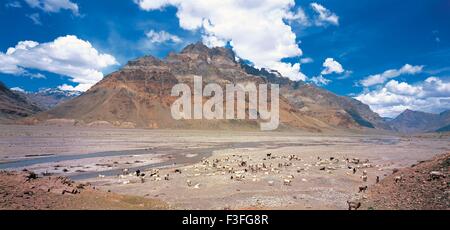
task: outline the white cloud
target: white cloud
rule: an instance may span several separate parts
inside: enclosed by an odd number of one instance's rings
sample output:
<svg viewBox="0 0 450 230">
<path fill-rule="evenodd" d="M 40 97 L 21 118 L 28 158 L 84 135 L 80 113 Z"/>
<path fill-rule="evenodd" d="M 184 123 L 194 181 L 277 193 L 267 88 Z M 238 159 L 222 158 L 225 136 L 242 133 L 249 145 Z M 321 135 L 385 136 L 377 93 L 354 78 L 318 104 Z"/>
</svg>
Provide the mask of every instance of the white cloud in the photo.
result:
<svg viewBox="0 0 450 230">
<path fill-rule="evenodd" d="M 376 112 L 385 117 L 395 117 L 407 109 L 434 113 L 438 113 L 450 109 L 450 82 L 446 82 L 436 77 L 430 77 L 424 81 L 413 85 L 404 82 L 400 82 L 393 80 L 389 81 L 384 87 L 371 91 L 363 93 L 355 98 L 368 105 Z"/>
<path fill-rule="evenodd" d="M 150 42 L 155 43 L 163 43 L 168 42 L 179 43 L 183 41 L 178 37 L 179 36 L 173 35 L 165 31 L 161 31 L 157 32 L 153 30 L 150 31 L 146 33 L 146 35 L 150 40 Z"/>
<path fill-rule="evenodd" d="M 20 92 L 25 93 L 25 90 L 19 87 L 14 87 L 9 89 L 12 91 L 16 91 Z"/>
<path fill-rule="evenodd" d="M 322 75 L 326 75 L 334 73 L 341 74 L 345 71 L 343 67 L 340 63 L 336 61 L 332 58 L 328 58 L 324 61 L 323 65 L 324 69 L 321 73 Z"/>
<path fill-rule="evenodd" d="M 30 15 L 27 15 L 27 17 L 31 19 L 35 25 L 42 25 L 42 23 L 40 19 L 40 15 L 38 13 L 34 13 Z"/>
<path fill-rule="evenodd" d="M 22 6 L 20 2 L 18 1 L 12 1 L 5 4 L 6 9 L 7 8 L 21 8 Z"/>
<path fill-rule="evenodd" d="M 339 17 L 335 14 L 330 11 L 323 6 L 315 2 L 310 4 L 312 8 L 318 15 L 315 21 L 316 25 L 320 26 L 328 24 L 339 25 Z"/>
<path fill-rule="evenodd" d="M 37 8 L 42 10 L 45 12 L 54 13 L 59 12 L 62 10 L 70 10 L 75 15 L 79 15 L 79 8 L 77 4 L 72 2 L 69 0 L 25 0 L 25 1 L 29 6 L 33 8 Z"/>
<path fill-rule="evenodd" d="M 9 74 L 31 76 L 27 69 L 33 69 L 50 72 L 61 75 L 68 76 L 73 83 L 77 83 L 79 89 L 86 90 L 91 86 L 101 80 L 103 77 L 101 70 L 109 66 L 118 64 L 115 58 L 108 54 L 99 53 L 89 42 L 79 39 L 75 36 L 69 35 L 68 36 L 60 37 L 51 42 L 40 44 L 34 41 L 21 41 L 14 47 L 9 48 L 6 53 L 0 52 L 0 72 Z"/>
<path fill-rule="evenodd" d="M 295 80 L 307 78 L 300 71 L 300 63 L 291 64 L 281 62 L 283 58 L 302 56 L 302 51 L 297 43 L 295 34 L 292 30 L 290 25 L 284 21 L 296 18 L 300 21 L 301 15 L 296 12 L 291 11 L 295 4 L 294 0 L 253 0 L 249 1 L 233 0 L 186 1 L 180 0 L 133 0 L 139 5 L 141 9 L 149 11 L 158 10 L 170 5 L 176 7 L 180 26 L 184 29 L 194 31 L 201 31 L 204 43 L 211 46 L 223 45 L 229 42 L 233 49 L 239 57 L 251 61 L 258 68 L 267 68 L 276 70 L 285 76 Z"/>
<path fill-rule="evenodd" d="M 315 61 L 311 58 L 308 57 L 300 59 L 300 63 L 303 64 L 307 64 L 312 63 Z"/>
<path fill-rule="evenodd" d="M 418 74 L 418 73 L 422 72 L 424 66 L 413 66 L 409 64 L 405 64 L 401 69 L 394 69 L 388 70 L 380 74 L 373 75 L 369 76 L 359 82 L 365 87 L 368 87 L 385 83 L 387 81 L 390 79 L 398 77 L 401 75 L 409 74 L 410 75 Z"/>
<path fill-rule="evenodd" d="M 320 76 L 312 77 L 310 80 L 310 81 L 319 86 L 323 85 L 327 85 L 332 81 L 328 79 L 323 77 L 322 75 L 318 75 Z"/>
<path fill-rule="evenodd" d="M 294 22 L 297 23 L 301 25 L 308 26 L 311 24 L 309 19 L 304 10 L 300 7 L 299 7 L 296 12 L 288 12 L 285 18 L 286 19 L 290 22 Z"/>
</svg>

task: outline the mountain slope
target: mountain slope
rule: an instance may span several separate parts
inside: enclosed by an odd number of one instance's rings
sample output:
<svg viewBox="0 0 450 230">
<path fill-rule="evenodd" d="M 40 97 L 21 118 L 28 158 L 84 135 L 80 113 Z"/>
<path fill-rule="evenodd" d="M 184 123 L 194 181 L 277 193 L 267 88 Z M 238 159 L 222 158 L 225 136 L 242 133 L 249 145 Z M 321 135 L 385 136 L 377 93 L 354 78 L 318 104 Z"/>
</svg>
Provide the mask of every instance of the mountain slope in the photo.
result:
<svg viewBox="0 0 450 230">
<path fill-rule="evenodd" d="M 439 129 L 444 129 L 446 125 L 450 125 L 450 111 L 447 111 L 440 114 L 434 114 L 416 111 L 406 110 L 396 118 L 388 123 L 390 125 L 396 130 L 403 133 L 407 133 L 428 132 L 435 131 Z"/>
<path fill-rule="evenodd" d="M 126 127 L 163 128 L 216 129 L 259 129 L 259 121 L 251 120 L 220 120 L 204 121 L 192 120 L 176 121 L 171 118 L 170 106 L 178 98 L 170 96 L 172 87 L 179 82 L 193 86 L 192 75 L 202 76 L 204 84 L 211 83 L 219 84 L 224 88 L 225 84 L 253 82 L 257 84 L 274 83 L 280 84 L 281 97 L 280 102 L 280 114 L 281 128 L 292 128 L 310 131 L 319 131 L 346 128 L 358 129 L 364 127 L 381 127 L 382 118 L 375 114 L 366 106 L 359 102 L 349 98 L 336 96 L 330 92 L 302 82 L 294 82 L 282 77 L 276 71 L 257 70 L 247 65 L 237 62 L 234 54 L 231 50 L 223 48 L 209 48 L 200 43 L 196 43 L 188 46 L 179 53 L 170 53 L 165 59 L 160 60 L 151 56 L 147 56 L 131 61 L 119 71 L 110 74 L 84 94 L 49 111 L 42 113 L 35 117 L 35 123 L 51 119 L 68 119 L 78 123 L 93 125 L 100 123 Z"/>
<path fill-rule="evenodd" d="M 16 91 L 15 93 L 19 94 L 25 97 L 44 111 L 51 109 L 62 103 L 72 99 L 80 95 L 81 93 L 82 92 L 68 91 L 63 91 L 58 89 L 54 89 L 46 88 L 48 89 L 44 89 L 37 91 L 39 92 L 20 92 Z"/>
<path fill-rule="evenodd" d="M 20 95 L 8 89 L 4 84 L 0 82 L 0 122 L 4 123 L 8 123 L 20 118 L 27 117 L 41 111 L 39 107 L 27 100 L 27 98 Z"/>
</svg>

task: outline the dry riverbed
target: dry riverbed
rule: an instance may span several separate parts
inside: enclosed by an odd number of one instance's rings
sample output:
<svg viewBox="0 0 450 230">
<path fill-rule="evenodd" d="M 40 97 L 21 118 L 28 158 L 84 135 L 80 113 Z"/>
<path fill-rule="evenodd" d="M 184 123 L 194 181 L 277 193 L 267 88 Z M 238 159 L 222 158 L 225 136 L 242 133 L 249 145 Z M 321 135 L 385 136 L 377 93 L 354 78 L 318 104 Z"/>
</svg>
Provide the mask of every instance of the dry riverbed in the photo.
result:
<svg viewBox="0 0 450 230">
<path fill-rule="evenodd" d="M 338 133 L 319 134 L 284 132 L 234 132 L 151 130 L 117 129 L 100 129 L 35 126 L 0 126 L 0 169 L 15 171 L 26 169 L 42 174 L 64 175 L 83 183 L 88 182 L 97 188 L 106 192 L 160 200 L 167 203 L 167 208 L 174 209 L 348 209 L 347 201 L 366 198 L 364 191 L 360 192 L 360 187 L 370 186 L 390 175 L 394 169 L 409 167 L 419 161 L 430 159 L 437 155 L 450 151 L 450 136 L 441 135 L 411 136 L 413 137 L 376 134 L 360 134 Z"/>
</svg>

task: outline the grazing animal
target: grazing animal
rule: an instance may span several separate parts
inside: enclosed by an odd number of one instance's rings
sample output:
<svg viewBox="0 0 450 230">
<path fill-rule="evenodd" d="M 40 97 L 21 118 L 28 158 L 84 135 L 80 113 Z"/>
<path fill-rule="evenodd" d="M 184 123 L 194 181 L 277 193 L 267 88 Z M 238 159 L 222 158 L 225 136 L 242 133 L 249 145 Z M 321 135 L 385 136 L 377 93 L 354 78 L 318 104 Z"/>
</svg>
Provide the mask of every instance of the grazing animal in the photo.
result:
<svg viewBox="0 0 450 230">
<path fill-rule="evenodd" d="M 347 201 L 349 208 L 348 210 L 357 210 L 361 207 L 361 203 L 359 202 L 355 202 Z"/>
<path fill-rule="evenodd" d="M 359 189 L 359 193 L 364 192 L 368 189 L 368 186 L 360 186 Z"/>
<path fill-rule="evenodd" d="M 268 153 L 267 156 L 267 157 L 271 157 L 272 155 L 272 153 Z"/>
<path fill-rule="evenodd" d="M 368 178 L 366 175 L 364 175 L 361 177 L 363 180 L 363 182 L 367 182 Z"/>
<path fill-rule="evenodd" d="M 169 181 L 170 177 L 169 179 L 169 174 L 166 174 L 164 178 L 164 180 Z"/>
<path fill-rule="evenodd" d="M 401 177 L 403 176 L 398 176 L 394 178 L 395 183 L 401 182 L 403 178 Z"/>
<path fill-rule="evenodd" d="M 192 182 L 189 180 L 186 181 L 188 187 L 191 187 L 192 186 Z"/>
<path fill-rule="evenodd" d="M 139 170 L 135 170 L 137 171 L 135 172 L 137 177 L 139 177 L 141 173 L 142 172 L 138 169 Z"/>
<path fill-rule="evenodd" d="M 367 176 L 367 171 L 365 169 L 363 172 L 363 176 Z"/>
<path fill-rule="evenodd" d="M 274 185 L 274 181 L 268 181 L 268 185 L 271 186 L 273 186 Z"/>
<path fill-rule="evenodd" d="M 178 173 L 181 174 L 182 173 L 180 169 L 176 169 L 174 172 L 174 173 Z"/>
<path fill-rule="evenodd" d="M 291 186 L 292 181 L 287 179 L 284 179 L 284 185 L 287 186 Z"/>
<path fill-rule="evenodd" d="M 380 181 L 380 177 L 378 175 L 376 178 L 376 183 L 379 183 Z"/>
<path fill-rule="evenodd" d="M 430 178 L 433 180 L 438 180 L 442 178 L 445 178 L 445 175 L 442 173 L 437 171 L 434 171 L 430 172 Z"/>
<path fill-rule="evenodd" d="M 356 168 L 353 168 L 353 174 L 356 174 L 357 170 Z"/>
</svg>

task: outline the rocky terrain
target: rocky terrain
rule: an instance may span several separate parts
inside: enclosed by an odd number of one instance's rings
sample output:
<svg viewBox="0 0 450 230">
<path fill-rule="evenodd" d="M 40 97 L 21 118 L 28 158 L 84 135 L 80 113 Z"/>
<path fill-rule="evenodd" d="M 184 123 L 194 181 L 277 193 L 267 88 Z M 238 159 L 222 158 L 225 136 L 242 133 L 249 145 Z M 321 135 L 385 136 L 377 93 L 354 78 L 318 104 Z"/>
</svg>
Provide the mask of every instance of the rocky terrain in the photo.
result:
<svg viewBox="0 0 450 230">
<path fill-rule="evenodd" d="M 27 98 L 31 102 L 39 107 L 43 111 L 45 111 L 55 107 L 60 104 L 70 100 L 82 94 L 81 92 L 73 91 L 62 91 L 64 90 L 45 88 L 47 89 L 42 89 L 36 92 L 23 92 L 15 91 L 15 93 L 19 94 Z"/>
<path fill-rule="evenodd" d="M 406 110 L 396 118 L 387 123 L 395 130 L 404 133 L 436 132 L 435 131 L 441 132 L 445 132 L 447 127 L 450 125 L 450 110 L 437 114 L 427 113 L 418 111 Z"/>
<path fill-rule="evenodd" d="M 12 172 L 0 171 L 0 210 L 63 210 L 67 209 L 74 210 L 104 210 L 112 209 L 116 210 L 121 209 L 127 210 L 134 209 L 162 209 L 168 207 L 164 203 L 155 199 L 147 199 L 130 196 L 119 195 L 107 192 L 103 192 L 88 184 L 77 183 L 65 177 L 51 177 L 47 176 L 43 177 L 37 175 L 32 172 Z"/>
<path fill-rule="evenodd" d="M 293 82 L 276 72 L 267 70 L 258 70 L 237 61 L 232 51 L 224 48 L 208 48 L 201 43 L 197 43 L 188 46 L 179 53 L 170 53 L 165 59 L 161 60 L 151 56 L 147 56 L 131 61 L 120 70 L 109 75 L 84 94 L 51 110 L 35 116 L 31 119 L 27 119 L 26 123 L 31 124 L 50 122 L 61 122 L 74 125 L 156 128 L 201 129 L 227 129 L 254 130 L 258 128 L 258 121 L 252 120 L 230 120 L 196 121 L 190 120 L 176 121 L 171 118 L 170 107 L 176 98 L 170 96 L 170 92 L 173 86 L 178 83 L 184 83 L 192 85 L 192 75 L 202 76 L 204 83 L 216 83 L 222 86 L 231 83 L 242 83 L 253 82 L 257 84 L 270 83 L 279 83 L 281 88 L 280 111 L 281 129 L 298 129 L 315 132 L 338 129 L 389 128 L 377 114 L 371 111 L 369 107 L 351 98 L 337 96 L 323 89 L 301 82 Z"/>
<path fill-rule="evenodd" d="M 362 202 L 362 209 L 379 209 L 402 210 L 433 210 L 437 209 L 444 210 L 450 210 L 450 179 L 449 175 L 450 157 L 450 152 L 427 161 L 422 161 L 418 164 L 416 164 L 409 168 L 395 170 L 393 174 L 387 177 L 379 183 L 369 188 L 368 192 L 365 198 Z"/>
<path fill-rule="evenodd" d="M 10 123 L 18 119 L 22 118 L 27 117 L 41 111 L 41 108 L 27 99 L 27 98 L 12 91 L 7 88 L 4 84 L 0 82 L 0 123 Z"/>
</svg>

